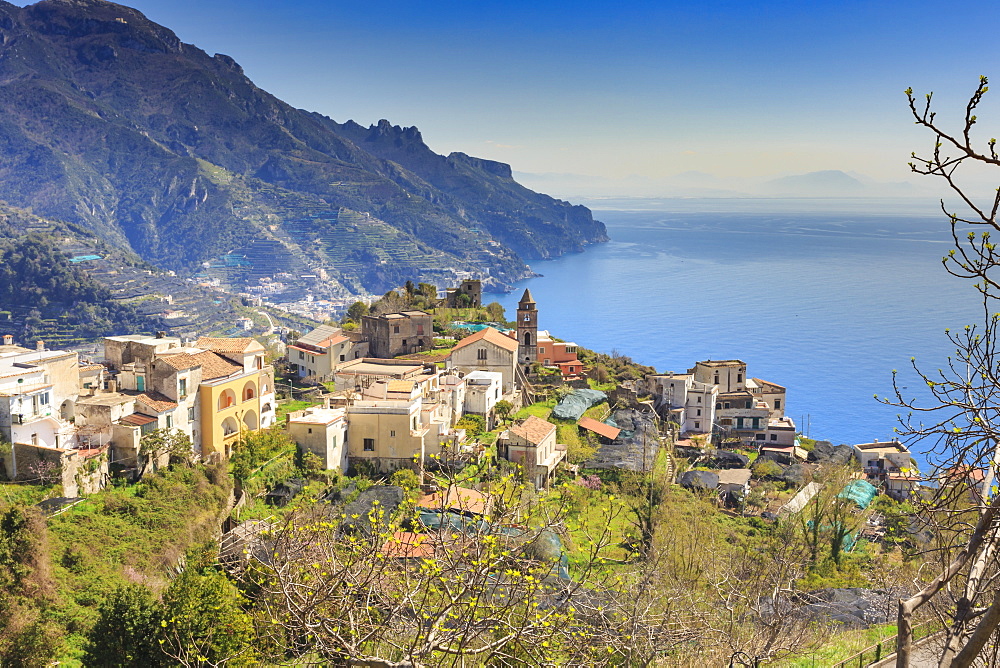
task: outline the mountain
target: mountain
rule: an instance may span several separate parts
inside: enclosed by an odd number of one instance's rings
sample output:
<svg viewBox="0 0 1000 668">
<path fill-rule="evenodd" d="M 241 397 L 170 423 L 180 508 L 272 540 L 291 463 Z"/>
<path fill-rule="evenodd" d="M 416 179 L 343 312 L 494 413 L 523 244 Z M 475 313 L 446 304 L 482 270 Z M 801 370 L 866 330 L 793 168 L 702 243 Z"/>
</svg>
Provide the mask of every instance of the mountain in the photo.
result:
<svg viewBox="0 0 1000 668">
<path fill-rule="evenodd" d="M 199 270 L 236 286 L 285 272 L 302 278 L 314 291 L 336 294 L 384 291 L 408 278 L 446 282 L 460 271 L 487 274 L 487 282 L 502 285 L 531 274 L 524 261 L 555 256 L 607 239 L 604 226 L 585 208 L 530 191 L 514 182 L 509 166 L 456 153 L 446 157 L 432 153 L 415 128 L 402 128 L 384 121 L 370 128 L 294 108 L 255 86 L 233 59 L 222 54 L 209 55 L 135 10 L 100 0 L 47 0 L 22 8 L 0 0 L 0 199 L 50 218 L 81 224 L 105 239 L 161 267 L 188 273 Z"/>
</svg>

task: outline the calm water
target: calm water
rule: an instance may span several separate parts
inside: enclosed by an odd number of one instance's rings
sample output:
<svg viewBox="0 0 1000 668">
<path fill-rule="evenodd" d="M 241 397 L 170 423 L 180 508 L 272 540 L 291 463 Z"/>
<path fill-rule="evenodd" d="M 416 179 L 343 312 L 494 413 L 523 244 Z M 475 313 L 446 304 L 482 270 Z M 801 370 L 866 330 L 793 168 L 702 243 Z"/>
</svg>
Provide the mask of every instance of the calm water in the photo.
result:
<svg viewBox="0 0 1000 668">
<path fill-rule="evenodd" d="M 529 286 L 538 304 L 540 327 L 583 346 L 605 352 L 615 349 L 661 371 L 684 371 L 697 360 L 738 358 L 748 362 L 748 374 L 787 386 L 787 413 L 812 437 L 847 443 L 891 439 L 897 410 L 875 402 L 872 395 L 889 393 L 892 368 L 906 373 L 911 355 L 930 370 L 942 366 L 953 350 L 943 334 L 946 327 L 957 328 L 981 319 L 980 305 L 970 283 L 946 275 L 939 261 L 951 246 L 946 222 L 931 203 L 909 202 L 738 200 L 667 200 L 588 203 L 607 225 L 612 241 L 573 255 L 531 265 L 542 277 L 523 281 L 512 294 L 487 296 L 502 302 L 511 318 L 523 289 Z M 916 391 L 919 386 L 910 371 L 902 384 Z"/>
</svg>

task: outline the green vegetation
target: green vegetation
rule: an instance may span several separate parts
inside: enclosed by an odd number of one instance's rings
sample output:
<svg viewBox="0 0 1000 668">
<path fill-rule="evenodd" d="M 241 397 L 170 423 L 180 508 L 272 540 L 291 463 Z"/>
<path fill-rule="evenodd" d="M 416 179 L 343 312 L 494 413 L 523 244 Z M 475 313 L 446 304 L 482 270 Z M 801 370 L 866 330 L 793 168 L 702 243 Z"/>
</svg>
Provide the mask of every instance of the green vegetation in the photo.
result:
<svg viewBox="0 0 1000 668">
<path fill-rule="evenodd" d="M 68 261 L 67 256 L 58 250 L 59 244 L 56 238 L 35 233 L 20 237 L 0 239 L 0 303 L 9 309 L 24 311 L 23 328 L 18 334 L 24 341 L 45 336 L 52 343 L 54 333 L 57 341 L 86 340 L 108 335 L 139 332 L 149 329 L 147 322 L 138 316 L 134 308 L 114 300 L 108 290 Z"/>
<path fill-rule="evenodd" d="M 276 417 L 277 423 L 282 424 L 285 420 L 285 416 L 289 413 L 319 405 L 322 402 L 305 400 L 290 400 L 280 403 L 276 408 Z"/>
<path fill-rule="evenodd" d="M 191 546 L 212 538 L 224 514 L 232 485 L 223 466 L 207 467 L 181 465 L 152 474 L 134 486 L 108 488 L 56 516 L 44 519 L 35 507 L 0 502 L 0 607 L 4 612 L 0 628 L 0 661 L 5 665 L 44 665 L 56 656 L 72 664 L 82 656 L 86 638 L 101 617 L 100 608 L 111 595 L 129 583 L 139 583 L 155 591 L 163 586 L 166 573 L 177 565 Z M 106 605 L 114 608 L 131 595 L 124 594 Z"/>
</svg>

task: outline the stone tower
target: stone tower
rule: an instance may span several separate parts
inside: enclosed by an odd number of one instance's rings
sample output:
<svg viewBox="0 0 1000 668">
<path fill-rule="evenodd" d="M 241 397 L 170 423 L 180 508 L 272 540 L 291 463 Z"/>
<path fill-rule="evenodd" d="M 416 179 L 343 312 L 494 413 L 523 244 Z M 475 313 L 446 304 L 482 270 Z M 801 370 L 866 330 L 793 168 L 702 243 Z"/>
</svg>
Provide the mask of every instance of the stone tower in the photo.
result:
<svg viewBox="0 0 1000 668">
<path fill-rule="evenodd" d="M 536 304 L 532 297 L 530 290 L 526 289 L 518 304 L 517 317 L 517 339 L 519 344 L 518 355 L 518 363 L 526 373 L 530 372 L 531 364 L 537 360 L 537 335 L 538 329 Z"/>
</svg>

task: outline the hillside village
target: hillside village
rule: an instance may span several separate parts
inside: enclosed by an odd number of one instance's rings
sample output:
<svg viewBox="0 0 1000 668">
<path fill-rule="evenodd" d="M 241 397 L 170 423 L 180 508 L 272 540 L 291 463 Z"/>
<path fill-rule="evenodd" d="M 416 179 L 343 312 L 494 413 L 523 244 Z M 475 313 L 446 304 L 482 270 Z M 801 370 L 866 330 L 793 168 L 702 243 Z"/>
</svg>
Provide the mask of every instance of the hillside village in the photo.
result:
<svg viewBox="0 0 1000 668">
<path fill-rule="evenodd" d="M 549 487 L 557 469 L 623 467 L 646 471 L 660 450 L 690 461 L 692 470 L 678 476 L 681 485 L 698 488 L 719 477 L 741 481 L 709 483 L 729 500 L 745 498 L 751 490 L 752 469 L 770 461 L 770 476 L 801 484 L 811 477 L 808 465 L 831 458 L 836 449 L 806 447 L 786 411 L 786 388 L 750 374 L 741 360 L 704 360 L 684 373 L 655 373 L 614 385 L 607 393 L 594 390 L 593 369 L 579 360 L 576 344 L 561 341 L 537 327 L 539 311 L 528 289 L 519 303 L 514 327 L 503 331 L 487 325 L 451 344 L 441 362 L 420 358 L 436 346 L 433 317 L 420 309 L 362 317 L 356 330 L 323 324 L 289 343 L 285 361 L 293 382 L 305 380 L 312 406 L 284 413 L 282 427 L 299 447 L 318 456 L 324 470 L 388 473 L 408 467 L 424 477 L 432 460 L 475 461 L 489 452 L 523 466 L 526 478 L 538 489 Z M 103 362 L 81 361 L 76 353 L 17 346 L 7 334 L 0 349 L 3 401 L 0 405 L 0 435 L 12 445 L 1 466 L 10 480 L 30 480 L 42 464 L 59 471 L 67 497 L 95 491 L 117 476 L 136 477 L 169 463 L 169 452 L 147 452 L 142 438 L 153 431 L 174 432 L 189 441 L 193 458 L 204 461 L 226 460 L 244 433 L 275 426 L 279 401 L 274 368 L 265 362 L 265 348 L 251 338 L 203 338 L 187 341 L 162 334 L 107 337 L 103 344 Z M 902 443 L 855 444 L 852 452 L 863 479 L 902 501 L 916 491 L 920 476 Z M 640 459 L 618 456 L 631 447 L 615 417 L 655 423 L 655 436 Z M 558 438 L 568 432 L 530 410 L 558 387 L 563 398 L 550 414 L 577 424 L 576 453 Z M 445 304 L 481 307 L 481 285 L 471 279 L 445 295 Z M 470 433 L 468 416 L 477 416 L 484 432 L 492 441 Z M 714 476 L 696 475 L 704 463 L 715 466 Z M 597 448 L 579 448 L 581 440 Z"/>
<path fill-rule="evenodd" d="M 139 483 L 181 464 L 229 465 L 237 487 L 229 503 L 221 553 L 224 563 L 242 563 L 236 554 L 259 543 L 295 498 L 353 499 L 354 516 L 364 518 L 376 509 L 403 514 L 409 488 L 419 513 L 381 538 L 380 552 L 399 560 L 438 558 L 451 544 L 439 532 L 476 518 L 485 522 L 499 498 L 493 479 L 508 466 L 534 496 L 567 500 L 567 484 L 593 496 L 593 511 L 621 512 L 601 488 L 629 474 L 664 484 L 645 512 L 668 503 L 669 489 L 685 489 L 732 516 L 793 525 L 832 500 L 849 504 L 833 557 L 868 542 L 909 540 L 887 516 L 871 509 L 879 494 L 900 503 L 917 496 L 923 481 L 906 447 L 898 442 L 835 446 L 803 437 L 787 414 L 786 387 L 751 375 L 741 360 L 702 360 L 684 373 L 660 373 L 583 349 L 538 327 L 542 310 L 525 289 L 512 323 L 442 323 L 434 308 L 364 314 L 355 321 L 321 325 L 288 341 L 283 359 L 268 359 L 266 349 L 252 337 L 184 339 L 164 334 L 105 337 L 101 359 L 81 359 L 80 353 L 48 349 L 43 341 L 21 347 L 7 334 L 0 349 L 0 440 L 6 442 L 0 472 L 8 481 L 53 489 L 41 507 L 72 522 L 74 505 L 107 489 Z M 655 540 L 653 529 L 639 521 L 642 504 L 634 499 L 635 530 L 619 525 L 614 552 L 627 560 L 648 551 Z M 438 297 L 433 306 L 460 314 L 482 308 L 481 285 L 470 280 Z M 571 583 L 577 569 L 573 533 L 547 533 L 560 577 Z M 867 626 L 887 617 L 868 605 L 850 624 Z M 949 473 L 943 484 L 971 484 L 975 471 Z M 844 617 L 843 605 L 830 603 L 827 617 Z"/>
</svg>

